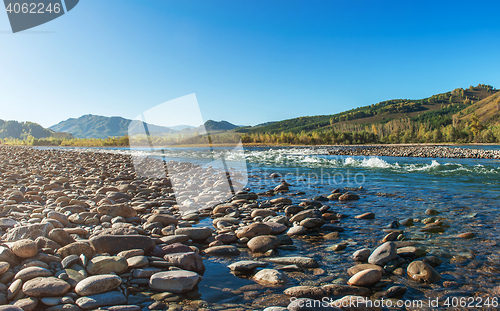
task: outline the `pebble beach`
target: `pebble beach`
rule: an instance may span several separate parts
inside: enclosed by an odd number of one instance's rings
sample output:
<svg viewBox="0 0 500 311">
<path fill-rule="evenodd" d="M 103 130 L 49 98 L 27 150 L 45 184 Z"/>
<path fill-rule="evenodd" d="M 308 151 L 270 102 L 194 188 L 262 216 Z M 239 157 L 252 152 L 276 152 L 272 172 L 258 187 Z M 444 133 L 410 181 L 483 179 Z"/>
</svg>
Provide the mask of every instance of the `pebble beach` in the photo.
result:
<svg viewBox="0 0 500 311">
<path fill-rule="evenodd" d="M 395 146 L 391 145 L 379 146 L 355 146 L 345 147 L 327 148 L 328 154 L 333 155 L 356 156 L 381 156 L 404 157 L 443 158 L 468 158 L 491 159 L 500 159 L 500 150 L 476 149 L 466 148 L 458 146 L 457 147 L 445 146 Z"/>
<path fill-rule="evenodd" d="M 209 203 L 200 210 L 184 213 L 179 209 L 169 178 L 146 178 L 137 176 L 129 155 L 115 153 L 5 146 L 0 147 L 0 310 L 213 310 L 431 310 L 430 298 L 439 298 L 441 310 L 453 310 L 453 305 L 443 305 L 450 296 L 481 297 L 491 299 L 487 309 L 496 310 L 491 301 L 499 295 L 497 260 L 500 256 L 496 237 L 481 235 L 486 225 L 478 208 L 472 217 L 466 207 L 458 217 L 453 209 L 424 205 L 412 212 L 409 206 L 421 203 L 425 198 L 363 186 L 332 186 L 326 183 L 312 189 L 282 179 L 280 173 L 264 171 L 258 180 L 251 173 L 247 187 L 221 203 Z M 500 158 L 500 151 L 442 147 L 388 147 L 327 149 L 330 155 L 366 155 L 447 158 Z M 421 306 L 397 307 L 396 303 L 414 298 L 424 302 Z M 392 306 L 372 306 L 381 299 L 391 300 Z M 487 225 L 499 224 L 495 215 Z M 479 243 L 489 250 L 474 249 Z M 489 209 L 482 214 L 488 218 Z M 478 284 L 468 282 L 475 278 Z"/>
</svg>

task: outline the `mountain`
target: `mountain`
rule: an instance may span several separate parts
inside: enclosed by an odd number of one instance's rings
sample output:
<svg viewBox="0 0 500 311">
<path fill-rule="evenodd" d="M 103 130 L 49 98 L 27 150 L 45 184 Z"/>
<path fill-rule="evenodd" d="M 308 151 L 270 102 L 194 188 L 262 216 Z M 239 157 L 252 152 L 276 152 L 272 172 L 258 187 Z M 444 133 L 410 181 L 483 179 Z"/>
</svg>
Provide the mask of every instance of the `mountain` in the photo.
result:
<svg viewBox="0 0 500 311">
<path fill-rule="evenodd" d="M 195 126 L 187 125 L 177 125 L 175 126 L 171 126 L 170 128 L 176 131 L 180 131 L 186 129 L 191 129 L 196 128 Z"/>
<path fill-rule="evenodd" d="M 62 131 L 71 133 L 78 138 L 102 138 L 124 136 L 129 134 L 129 126 L 132 121 L 121 117 L 107 117 L 88 114 L 77 118 L 72 118 L 68 119 L 50 127 L 53 131 Z M 164 127 L 151 124 L 147 124 L 149 132 L 154 135 L 171 133 L 176 131 L 166 127 Z M 133 134 L 142 133 L 143 129 L 141 123 L 135 123 L 130 133 Z"/>
<path fill-rule="evenodd" d="M 123 136 L 127 135 L 142 134 L 144 130 L 141 122 L 134 122 L 129 133 L 129 127 L 132 120 L 119 117 L 108 117 L 88 114 L 77 118 L 71 118 L 50 127 L 52 131 L 62 131 L 71 133 L 78 138 L 102 138 Z M 151 124 L 147 124 L 148 130 L 151 135 L 158 136 L 164 136 L 170 134 L 186 134 L 186 135 L 203 132 L 201 126 L 197 127 L 186 125 L 179 125 L 171 127 L 167 127 Z M 211 132 L 219 132 L 231 130 L 238 127 L 226 121 L 218 121 L 209 120 L 204 123 L 206 131 Z"/>
<path fill-rule="evenodd" d="M 72 138 L 72 135 L 69 133 L 62 133 L 56 132 L 52 130 L 44 128 L 40 125 L 36 123 L 31 122 L 27 122 L 9 121 L 0 120 L 0 139 L 8 138 L 19 139 L 25 139 L 31 136 L 36 139 L 52 137 L 63 138 Z"/>
<path fill-rule="evenodd" d="M 252 134 L 263 133 L 274 133 L 289 132 L 293 133 L 308 132 L 324 129 L 326 130 L 354 124 L 365 125 L 386 123 L 392 120 L 403 119 L 410 119 L 413 121 L 425 121 L 430 122 L 434 125 L 444 125 L 451 124 L 453 119 L 453 115 L 471 106 L 472 112 L 475 108 L 470 105 L 480 104 L 478 102 L 499 92 L 490 85 L 480 84 L 478 86 L 465 89 L 460 88 L 444 93 L 438 94 L 422 99 L 411 100 L 409 99 L 397 99 L 389 100 L 369 105 L 330 115 L 306 116 L 250 127 L 242 127 L 235 129 L 235 132 Z"/>
<path fill-rule="evenodd" d="M 204 125 L 207 132 L 221 131 L 225 131 L 232 130 L 239 127 L 235 125 L 223 120 L 219 122 L 211 120 L 207 120 Z"/>
</svg>

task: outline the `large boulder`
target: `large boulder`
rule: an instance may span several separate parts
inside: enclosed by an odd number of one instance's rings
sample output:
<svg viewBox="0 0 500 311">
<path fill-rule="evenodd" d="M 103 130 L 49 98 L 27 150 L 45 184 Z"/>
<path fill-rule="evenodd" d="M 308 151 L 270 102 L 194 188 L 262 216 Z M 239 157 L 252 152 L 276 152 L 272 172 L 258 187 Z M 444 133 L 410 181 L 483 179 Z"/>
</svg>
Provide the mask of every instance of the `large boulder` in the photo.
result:
<svg viewBox="0 0 500 311">
<path fill-rule="evenodd" d="M 322 219 L 322 215 L 320 211 L 318 210 L 312 209 L 308 209 L 303 211 L 302 211 L 294 215 L 290 220 L 291 223 L 297 222 L 301 222 L 303 220 L 307 218 L 317 218 Z"/>
<path fill-rule="evenodd" d="M 265 224 L 259 223 L 252 223 L 252 224 L 246 227 L 239 229 L 236 233 L 238 238 L 241 238 L 245 237 L 250 239 L 256 236 L 267 235 L 271 234 L 272 230 L 273 229 L 269 226 Z"/>
<path fill-rule="evenodd" d="M 188 292 L 192 290 L 198 282 L 200 280 L 200 276 L 195 272 L 183 270 L 173 270 L 175 271 L 160 272 L 155 274 L 151 276 L 149 284 L 150 288 L 153 290 L 161 292 L 182 293 Z"/>
<path fill-rule="evenodd" d="M 58 249 L 57 253 L 61 255 L 64 258 L 71 255 L 79 255 L 83 254 L 89 259 L 95 256 L 96 254 L 95 250 L 86 242 L 75 242 L 70 244 L 69 244 L 59 249 Z"/>
<path fill-rule="evenodd" d="M 45 277 L 52 276 L 52 272 L 46 268 L 34 266 L 32 267 L 27 267 L 21 270 L 15 275 L 14 279 L 19 279 L 25 282 L 34 278 L 41 277 Z"/>
<path fill-rule="evenodd" d="M 286 231 L 289 228 L 284 224 L 276 222 L 272 222 L 268 221 L 270 222 L 265 222 L 263 223 L 271 228 L 271 230 L 270 234 L 273 235 L 277 235 L 282 233 Z"/>
<path fill-rule="evenodd" d="M 76 242 L 74 238 L 67 232 L 63 229 L 61 228 L 57 228 L 52 230 L 51 230 L 48 235 L 49 238 L 57 243 L 62 246 L 65 246 L 72 243 Z"/>
<path fill-rule="evenodd" d="M 288 278 L 286 275 L 279 271 L 274 269 L 263 269 L 256 273 L 252 278 L 258 283 L 262 285 L 268 285 L 275 286 L 282 285 L 288 282 Z"/>
<path fill-rule="evenodd" d="M 35 240 L 38 236 L 43 236 L 47 237 L 49 232 L 55 227 L 50 223 L 46 223 L 42 224 L 35 224 L 16 227 L 12 229 L 7 233 L 3 236 L 3 240 L 7 242 L 16 241 L 22 239 L 30 239 Z"/>
<path fill-rule="evenodd" d="M 125 258 L 116 256 L 96 256 L 89 261 L 87 265 L 87 270 L 90 274 L 94 275 L 103 274 L 108 274 L 112 272 L 117 273 L 115 274 L 120 274 L 124 272 L 128 269 L 128 264 Z"/>
<path fill-rule="evenodd" d="M 153 251 L 156 246 L 154 240 L 146 236 L 138 235 L 101 235 L 91 239 L 90 243 L 97 253 L 101 254 L 106 253 L 113 255 L 125 250 L 136 249 L 142 249 L 144 252 L 144 254 L 148 254 Z"/>
<path fill-rule="evenodd" d="M 358 264 L 348 269 L 347 272 L 349 276 L 352 276 L 364 270 L 375 269 L 379 270 L 383 275 L 385 273 L 384 269 L 380 266 L 371 264 Z"/>
<path fill-rule="evenodd" d="M 167 226 L 171 224 L 176 225 L 178 224 L 178 221 L 174 216 L 162 214 L 153 214 L 148 218 L 147 223 L 151 223 L 158 222 L 162 224 L 163 226 Z"/>
<path fill-rule="evenodd" d="M 127 303 L 127 299 L 121 292 L 115 291 L 111 291 L 107 292 L 78 298 L 75 303 L 82 309 L 91 309 L 93 310 L 103 306 L 114 306 L 121 305 Z"/>
<path fill-rule="evenodd" d="M 12 252 L 17 256 L 23 258 L 28 258 L 32 257 L 36 255 L 38 251 L 37 243 L 30 239 L 23 239 L 13 243 L 11 247 Z"/>
<path fill-rule="evenodd" d="M 8 248 L 4 246 L 0 246 L 0 261 L 5 262 L 7 262 L 13 267 L 19 264 L 19 258 Z"/>
<path fill-rule="evenodd" d="M 165 255 L 164 258 L 167 261 L 171 263 L 175 266 L 185 270 L 193 271 L 199 273 L 203 273 L 205 270 L 205 266 L 203 260 L 201 256 L 194 252 L 188 252 L 184 253 L 174 253 Z"/>
<path fill-rule="evenodd" d="M 348 281 L 348 285 L 357 286 L 371 286 L 380 281 L 382 277 L 382 273 L 379 270 L 375 269 L 368 269 L 359 272 L 352 276 Z"/>
<path fill-rule="evenodd" d="M 263 268 L 267 266 L 269 264 L 266 262 L 258 261 L 246 260 L 242 260 L 244 261 L 240 261 L 230 264 L 228 267 L 231 271 L 244 272 L 252 271 L 253 269 L 258 268 Z"/>
<path fill-rule="evenodd" d="M 121 283 L 122 279 L 116 275 L 110 274 L 106 274 L 102 275 L 91 276 L 79 282 L 75 288 L 75 291 L 78 295 L 83 296 L 98 294 L 110 291 L 118 287 Z"/>
<path fill-rule="evenodd" d="M 262 253 L 267 251 L 271 249 L 277 248 L 280 244 L 278 239 L 274 236 L 268 235 L 264 235 L 262 236 L 257 236 L 248 241 L 247 245 L 252 251 L 253 252 L 260 252 Z"/>
<path fill-rule="evenodd" d="M 205 227 L 195 228 L 189 227 L 185 227 L 183 228 L 179 228 L 175 230 L 175 235 L 188 235 L 191 240 L 200 241 L 205 240 L 211 236 L 213 231 L 211 228 Z"/>
<path fill-rule="evenodd" d="M 168 254 L 179 253 L 191 252 L 192 250 L 190 247 L 181 243 L 173 243 L 173 244 L 161 246 L 157 246 L 153 251 L 150 256 L 162 257 Z"/>
<path fill-rule="evenodd" d="M 28 281 L 23 284 L 22 290 L 25 295 L 36 297 L 53 297 L 62 296 L 70 290 L 71 286 L 66 282 L 58 278 L 52 277 L 38 277 Z"/>
<path fill-rule="evenodd" d="M 430 265 L 422 261 L 414 261 L 410 263 L 407 269 L 408 276 L 414 280 L 423 283 L 433 283 L 438 281 L 441 277 L 439 273 Z"/>
</svg>

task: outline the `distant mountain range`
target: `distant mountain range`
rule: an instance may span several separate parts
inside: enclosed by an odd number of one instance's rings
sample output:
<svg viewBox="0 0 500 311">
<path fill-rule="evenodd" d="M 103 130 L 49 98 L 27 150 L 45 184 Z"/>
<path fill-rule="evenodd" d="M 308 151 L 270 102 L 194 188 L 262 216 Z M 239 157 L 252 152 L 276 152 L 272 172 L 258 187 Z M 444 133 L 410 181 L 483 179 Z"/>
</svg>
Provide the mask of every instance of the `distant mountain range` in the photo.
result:
<svg viewBox="0 0 500 311">
<path fill-rule="evenodd" d="M 169 127 L 147 124 L 150 134 L 159 136 L 205 134 L 204 129 L 211 134 L 228 132 L 249 135 L 253 134 L 304 133 L 316 131 L 350 131 L 369 130 L 393 120 L 407 120 L 416 124 L 426 124 L 435 128 L 462 122 L 467 123 L 472 119 L 477 120 L 484 126 L 500 124 L 500 91 L 489 85 L 480 84 L 476 87 L 458 88 L 448 92 L 434 95 L 427 98 L 413 100 L 407 99 L 393 99 L 353 109 L 335 114 L 327 115 L 307 116 L 279 121 L 268 122 L 253 126 L 238 126 L 226 121 L 217 121 L 209 120 L 197 127 L 189 125 L 181 125 Z M 53 137 L 64 138 L 98 138 L 117 137 L 144 132 L 141 122 L 129 130 L 132 120 L 121 117 L 108 117 L 88 114 L 77 118 L 71 118 L 54 125 L 47 129 L 35 123 L 29 122 L 6 121 L 0 120 L 0 139 L 7 138 L 25 139 L 30 137 L 37 138 Z"/>
<path fill-rule="evenodd" d="M 119 137 L 119 136 L 139 134 L 143 132 L 142 123 L 131 122 L 132 120 L 121 117 L 110 117 L 93 115 L 89 114 L 76 118 L 71 118 L 49 127 L 50 130 L 58 132 L 67 132 L 78 138 L 96 138 Z M 188 125 L 179 125 L 171 127 L 165 127 L 147 123 L 148 130 L 151 135 L 186 134 L 193 134 L 197 132 L 202 133 L 203 129 L 202 126 L 196 127 Z M 207 120 L 204 125 L 207 132 L 217 132 L 231 130 L 239 127 L 226 121 L 217 122 L 212 120 Z M 131 123 L 133 124 L 132 128 L 128 131 Z"/>
</svg>

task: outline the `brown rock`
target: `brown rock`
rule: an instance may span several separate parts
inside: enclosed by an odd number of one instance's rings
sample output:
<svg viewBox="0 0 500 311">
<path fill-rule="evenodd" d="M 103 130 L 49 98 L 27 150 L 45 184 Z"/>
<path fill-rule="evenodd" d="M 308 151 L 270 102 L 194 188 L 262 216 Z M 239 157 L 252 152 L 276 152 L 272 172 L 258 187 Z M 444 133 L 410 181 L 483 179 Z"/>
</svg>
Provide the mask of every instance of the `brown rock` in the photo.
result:
<svg viewBox="0 0 500 311">
<path fill-rule="evenodd" d="M 250 239 L 257 236 L 265 235 L 269 235 L 272 231 L 271 227 L 261 223 L 252 223 L 252 224 L 237 231 L 236 233 L 238 238 L 241 238 L 246 237 Z"/>
<path fill-rule="evenodd" d="M 65 230 L 60 228 L 56 228 L 56 229 L 51 230 L 48 235 L 49 238 L 62 246 L 66 246 L 67 245 L 75 242 L 74 238 L 69 235 Z"/>
<path fill-rule="evenodd" d="M 104 274 L 109 274 L 113 272 L 117 274 L 120 274 L 124 272 L 128 269 L 128 264 L 125 258 L 116 256 L 96 256 L 89 261 L 87 265 L 87 272 L 93 275 Z"/>
<path fill-rule="evenodd" d="M 201 256 L 194 252 L 187 252 L 185 253 L 174 253 L 165 255 L 164 258 L 165 260 L 182 269 L 192 271 L 199 273 L 203 273 L 205 271 L 205 267 Z"/>
<path fill-rule="evenodd" d="M 373 285 L 381 280 L 382 276 L 382 273 L 377 269 L 367 269 L 369 270 L 364 270 L 357 273 L 348 280 L 348 285 L 359 286 L 369 286 Z"/>
<path fill-rule="evenodd" d="M 352 276 L 360 272 L 365 270 L 374 269 L 379 270 L 382 274 L 385 272 L 383 268 L 377 265 L 369 264 L 359 264 L 357 265 L 352 267 L 347 270 L 348 275 L 351 276 Z"/>
<path fill-rule="evenodd" d="M 466 239 L 470 239 L 475 237 L 476 235 L 475 233 L 471 232 L 465 232 L 467 233 L 463 233 L 456 236 L 459 238 Z"/>
<path fill-rule="evenodd" d="M 29 296 L 40 297 L 53 297 L 62 296 L 70 290 L 71 286 L 66 282 L 60 279 L 53 277 L 39 277 L 30 280 L 24 283 L 22 289 L 25 294 Z"/>
<path fill-rule="evenodd" d="M 40 267 L 28 267 L 21 270 L 15 275 L 15 279 L 19 279 L 23 281 L 27 281 L 37 277 L 43 277 L 52 276 L 52 272 L 50 270 Z"/>
<path fill-rule="evenodd" d="M 120 217 L 128 218 L 137 216 L 137 212 L 132 207 L 127 204 L 120 204 L 110 205 L 106 204 L 98 207 L 97 211 L 102 214 L 109 215 L 113 217 L 122 216 Z"/>
<path fill-rule="evenodd" d="M 269 209 L 254 209 L 251 214 L 251 217 L 254 218 L 259 216 L 265 218 L 263 217 L 271 216 L 275 216 L 278 214 L 274 211 Z"/>
<path fill-rule="evenodd" d="M 90 245 L 86 242 L 76 242 L 69 244 L 59 249 L 57 252 L 64 258 L 70 255 L 78 255 L 83 254 L 89 259 L 95 256 L 96 253 L 92 246 Z"/>
<path fill-rule="evenodd" d="M 375 218 L 375 214 L 371 212 L 369 212 L 359 215 L 355 216 L 356 219 L 373 219 Z"/>
<path fill-rule="evenodd" d="M 407 269 L 408 276 L 416 281 L 423 283 L 433 283 L 439 280 L 441 277 L 437 271 L 432 267 L 426 263 L 422 261 L 414 261 L 410 263 Z"/>
<path fill-rule="evenodd" d="M 12 252 L 19 257 L 24 258 L 29 258 L 34 256 L 37 254 L 38 250 L 37 244 L 32 240 L 30 239 L 25 239 L 14 242 L 11 247 Z"/>
<path fill-rule="evenodd" d="M 0 246 L 0 261 L 4 261 L 9 263 L 11 267 L 17 266 L 18 263 L 19 265 L 19 258 L 8 248 L 4 246 Z"/>
<path fill-rule="evenodd" d="M 178 221 L 174 216 L 162 214 L 154 214 L 150 216 L 147 221 L 149 223 L 160 222 L 163 226 L 167 226 L 171 224 L 176 225 L 178 224 Z"/>
<path fill-rule="evenodd" d="M 49 223 L 43 224 L 35 224 L 23 226 L 16 227 L 12 229 L 6 234 L 3 236 L 3 240 L 8 242 L 15 241 L 22 239 L 35 239 L 40 236 L 47 236 L 48 234 L 55 227 Z"/>
<path fill-rule="evenodd" d="M 42 237 L 44 236 L 36 238 L 35 242 L 37 243 L 37 247 L 40 249 L 41 248 L 50 248 L 55 250 L 56 249 L 61 249 L 59 248 L 63 247 L 54 241 L 46 237 Z"/>
<path fill-rule="evenodd" d="M 279 246 L 279 241 L 275 236 L 267 235 L 263 235 L 261 236 L 257 236 L 251 239 L 247 244 L 248 247 L 254 252 L 260 252 L 262 253 L 275 248 Z"/>
<path fill-rule="evenodd" d="M 320 287 L 310 286 L 294 286 L 296 287 L 291 287 L 286 289 L 283 293 L 289 296 L 303 298 L 301 297 L 312 298 L 319 298 L 323 297 L 327 294 L 326 293 L 324 289 Z"/>
<path fill-rule="evenodd" d="M 142 249 L 146 255 L 152 252 L 156 245 L 153 239 L 146 236 L 138 235 L 102 235 L 92 238 L 90 241 L 91 246 L 95 249 L 96 252 L 100 254 L 104 253 L 108 253 L 112 255 L 116 254 L 122 251 L 133 249 Z"/>
</svg>

